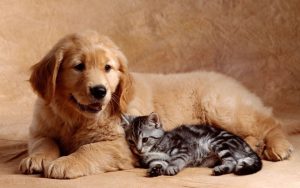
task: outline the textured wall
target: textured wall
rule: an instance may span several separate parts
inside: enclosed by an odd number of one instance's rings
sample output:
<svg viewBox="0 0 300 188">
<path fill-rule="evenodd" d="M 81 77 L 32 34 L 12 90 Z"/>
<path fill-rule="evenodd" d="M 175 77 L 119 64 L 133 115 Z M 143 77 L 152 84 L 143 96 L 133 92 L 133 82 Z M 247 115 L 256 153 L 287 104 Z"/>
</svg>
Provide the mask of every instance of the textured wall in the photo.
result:
<svg viewBox="0 0 300 188">
<path fill-rule="evenodd" d="M 263 98 L 266 103 L 273 106 L 277 112 L 298 114 L 300 110 L 300 55 L 299 51 L 300 39 L 300 1 L 294 0 L 217 0 L 143 0 L 51 0 L 47 1 L 19 0 L 1 0 L 0 5 L 0 113 L 1 124 L 20 123 L 30 119 L 33 99 L 33 95 L 27 82 L 30 66 L 38 61 L 51 47 L 57 40 L 66 34 L 87 29 L 95 29 L 102 33 L 110 36 L 123 50 L 129 59 L 131 70 L 145 72 L 181 72 L 202 69 L 219 71 L 234 77 L 243 83 L 254 92 Z M 19 120 L 12 118 L 17 115 L 24 118 Z"/>
</svg>

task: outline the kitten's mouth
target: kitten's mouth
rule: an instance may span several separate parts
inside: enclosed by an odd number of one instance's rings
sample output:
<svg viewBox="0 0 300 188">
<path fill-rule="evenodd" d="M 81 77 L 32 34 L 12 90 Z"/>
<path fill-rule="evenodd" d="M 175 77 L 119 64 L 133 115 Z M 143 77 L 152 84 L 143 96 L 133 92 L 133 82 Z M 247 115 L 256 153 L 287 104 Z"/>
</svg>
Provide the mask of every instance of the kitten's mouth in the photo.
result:
<svg viewBox="0 0 300 188">
<path fill-rule="evenodd" d="M 72 96 L 71 94 L 70 99 L 81 111 L 93 113 L 97 113 L 102 110 L 102 106 L 101 103 L 97 102 L 98 103 L 93 103 L 86 105 L 79 103 L 73 95 Z"/>
</svg>

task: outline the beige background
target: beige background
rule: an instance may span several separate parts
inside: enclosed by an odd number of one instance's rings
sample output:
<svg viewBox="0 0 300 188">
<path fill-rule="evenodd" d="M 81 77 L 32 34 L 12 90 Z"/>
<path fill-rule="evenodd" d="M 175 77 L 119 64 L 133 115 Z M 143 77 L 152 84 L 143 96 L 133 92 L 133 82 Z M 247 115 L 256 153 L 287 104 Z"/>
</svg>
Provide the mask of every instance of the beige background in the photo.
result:
<svg viewBox="0 0 300 188">
<path fill-rule="evenodd" d="M 57 40 L 69 33 L 90 29 L 94 29 L 103 34 L 110 36 L 121 48 L 129 59 L 129 66 L 132 71 L 164 73 L 173 72 L 181 72 L 197 70 L 213 70 L 225 73 L 237 79 L 262 98 L 266 104 L 273 106 L 277 115 L 295 119 L 299 117 L 300 109 L 300 1 L 294 0 L 43 0 L 0 0 L 0 140 L 7 139 L 11 140 L 25 138 L 29 126 L 32 112 L 32 105 L 35 97 L 31 90 L 27 81 L 29 74 L 29 67 L 38 61 L 53 45 Z M 267 166 L 268 173 L 278 174 L 285 171 L 285 166 L 279 166 L 276 172 L 269 169 L 273 166 Z M 11 173 L 11 167 L 7 167 L 6 173 Z M 296 168 L 294 163 L 286 165 Z M 288 173 L 287 174 L 295 174 L 295 170 Z M 231 182 L 230 178 L 224 182 Z M 291 178 L 283 176 L 282 179 Z M 267 174 L 261 177 L 269 177 Z"/>
<path fill-rule="evenodd" d="M 32 93 L 25 81 L 28 77 L 28 70 L 30 66 L 38 61 L 52 46 L 58 39 L 69 33 L 89 29 L 94 29 L 110 37 L 123 49 L 129 60 L 131 70 L 146 72 L 180 72 L 200 69 L 220 71 L 237 79 L 262 98 L 267 104 L 271 105 L 278 111 L 299 114 L 300 106 L 300 1 L 271 0 L 255 1 L 229 0 L 224 1 L 192 0 L 151 0 L 147 1 L 133 0 L 122 0 L 118 1 L 106 0 L 67 0 L 63 1 L 55 0 L 44 1 L 20 0 L 1 0 L 0 6 L 0 106 L 10 107 L 14 111 L 16 104 L 32 106 L 27 97 Z M 1 119 L 17 113 L 1 108 Z"/>
</svg>

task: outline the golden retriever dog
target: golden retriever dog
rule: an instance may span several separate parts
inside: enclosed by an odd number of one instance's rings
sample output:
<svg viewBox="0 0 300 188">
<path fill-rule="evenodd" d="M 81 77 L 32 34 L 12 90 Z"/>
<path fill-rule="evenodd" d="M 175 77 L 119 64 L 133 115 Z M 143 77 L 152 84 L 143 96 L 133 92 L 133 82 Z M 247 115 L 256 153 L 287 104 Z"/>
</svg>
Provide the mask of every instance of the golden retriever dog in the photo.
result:
<svg viewBox="0 0 300 188">
<path fill-rule="evenodd" d="M 60 40 L 40 62 L 33 66 L 30 82 L 33 89 L 38 95 L 32 124 L 30 128 L 29 149 L 29 156 L 21 161 L 20 166 L 21 172 L 29 174 L 36 173 L 43 173 L 45 177 L 54 178 L 72 178 L 104 172 L 134 168 L 136 161 L 125 141 L 124 132 L 120 125 L 122 113 L 137 115 L 145 115 L 154 111 L 159 114 L 166 129 L 171 129 L 181 124 L 206 123 L 225 129 L 243 138 L 259 153 L 263 152 L 263 156 L 268 160 L 277 161 L 289 158 L 292 151 L 292 147 L 281 130 L 280 123 L 273 117 L 271 109 L 264 106 L 260 99 L 236 81 L 224 75 L 212 72 L 201 71 L 197 72 L 165 75 L 132 73 L 128 72 L 126 58 L 117 46 L 108 38 L 99 36 L 96 32 L 86 32 L 69 35 Z"/>
</svg>

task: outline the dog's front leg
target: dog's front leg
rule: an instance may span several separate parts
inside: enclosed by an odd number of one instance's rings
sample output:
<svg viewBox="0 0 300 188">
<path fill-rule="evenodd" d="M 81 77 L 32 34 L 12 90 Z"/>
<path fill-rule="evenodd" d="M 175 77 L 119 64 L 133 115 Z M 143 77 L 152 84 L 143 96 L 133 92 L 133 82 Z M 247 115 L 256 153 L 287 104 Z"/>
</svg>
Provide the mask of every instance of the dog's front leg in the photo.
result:
<svg viewBox="0 0 300 188">
<path fill-rule="evenodd" d="M 103 172 L 122 170 L 129 169 L 134 167 L 135 159 L 128 147 L 126 142 L 124 138 L 120 138 L 113 141 L 106 141 L 94 143 L 89 144 L 81 146 L 78 150 L 71 154 L 67 156 L 62 157 L 55 160 L 45 166 L 44 175 L 49 178 L 65 179 L 76 178 L 82 176 L 100 173 Z"/>
<path fill-rule="evenodd" d="M 60 155 L 59 147 L 57 145 L 51 138 L 43 137 L 39 137 L 41 138 L 34 138 L 30 140 L 29 145 L 29 156 L 23 159 L 20 163 L 19 168 L 21 172 L 26 174 L 41 173 L 43 170 L 43 163 L 46 163 L 58 158 Z"/>
</svg>

